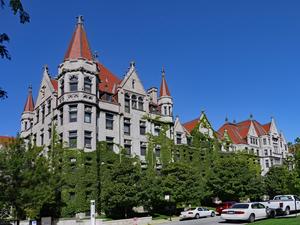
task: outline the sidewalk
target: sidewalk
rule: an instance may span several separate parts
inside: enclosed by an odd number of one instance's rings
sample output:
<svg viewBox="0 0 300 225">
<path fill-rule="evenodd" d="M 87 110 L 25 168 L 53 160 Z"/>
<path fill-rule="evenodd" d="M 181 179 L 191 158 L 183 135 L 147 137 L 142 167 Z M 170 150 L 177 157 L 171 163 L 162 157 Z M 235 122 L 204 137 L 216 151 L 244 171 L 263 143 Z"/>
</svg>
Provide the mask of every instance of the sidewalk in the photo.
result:
<svg viewBox="0 0 300 225">
<path fill-rule="evenodd" d="M 151 225 L 153 225 L 165 223 L 175 221 L 179 221 L 179 217 L 172 217 L 172 221 L 170 221 L 168 217 L 168 219 L 162 219 L 152 220 L 152 221 Z"/>
</svg>

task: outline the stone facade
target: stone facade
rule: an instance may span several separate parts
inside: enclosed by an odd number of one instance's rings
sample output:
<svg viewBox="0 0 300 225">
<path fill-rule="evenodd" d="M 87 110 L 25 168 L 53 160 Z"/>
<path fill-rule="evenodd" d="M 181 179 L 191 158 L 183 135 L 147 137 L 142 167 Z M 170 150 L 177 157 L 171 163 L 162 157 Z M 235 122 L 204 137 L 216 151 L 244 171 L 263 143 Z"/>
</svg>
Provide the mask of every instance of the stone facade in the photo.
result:
<svg viewBox="0 0 300 225">
<path fill-rule="evenodd" d="M 167 133 L 168 137 L 183 144 L 187 143 L 186 134 L 178 119 L 173 120 L 173 100 L 166 82 L 164 68 L 161 73 L 162 79 L 159 94 L 157 88 L 153 87 L 147 90 L 143 86 L 136 69 L 135 63 L 131 61 L 128 71 L 122 80 L 113 74 L 92 56 L 83 25 L 82 18 L 79 17 L 72 39 L 63 62 L 58 66 L 58 73 L 53 79 L 50 75 L 47 66 L 44 67 L 43 76 L 35 105 L 30 88 L 21 120 L 21 135 L 25 140 L 33 142 L 38 146 L 50 147 L 54 126 L 65 147 L 83 149 L 87 151 L 95 150 L 97 141 L 107 141 L 112 149 L 118 153 L 120 146 L 124 147 L 129 155 L 137 155 L 144 159 L 147 146 L 147 132 L 157 136 L 160 131 L 162 122 L 170 127 Z"/>
</svg>

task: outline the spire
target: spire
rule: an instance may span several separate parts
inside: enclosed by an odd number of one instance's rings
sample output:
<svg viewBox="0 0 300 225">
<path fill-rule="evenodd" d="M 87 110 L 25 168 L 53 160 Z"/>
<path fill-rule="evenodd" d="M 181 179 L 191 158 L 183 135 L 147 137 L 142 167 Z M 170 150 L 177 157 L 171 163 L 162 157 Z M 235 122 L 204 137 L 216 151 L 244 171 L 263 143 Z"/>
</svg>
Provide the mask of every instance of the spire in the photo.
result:
<svg viewBox="0 0 300 225">
<path fill-rule="evenodd" d="M 93 60 L 93 56 L 90 49 L 85 31 L 83 25 L 83 16 L 78 16 L 77 18 L 77 22 L 75 32 L 74 32 L 70 43 L 67 51 L 63 60 L 72 59 L 84 58 L 88 60 Z"/>
<path fill-rule="evenodd" d="M 160 94 L 161 98 L 163 96 L 171 96 L 171 95 L 168 88 L 165 78 L 165 71 L 163 66 L 162 68 L 162 72 L 161 70 L 162 76 L 162 80 L 160 88 Z"/>
<path fill-rule="evenodd" d="M 32 95 L 32 86 L 30 85 L 28 89 L 28 94 L 26 102 L 24 108 L 24 112 L 33 112 L 34 110 L 34 103 Z"/>
</svg>

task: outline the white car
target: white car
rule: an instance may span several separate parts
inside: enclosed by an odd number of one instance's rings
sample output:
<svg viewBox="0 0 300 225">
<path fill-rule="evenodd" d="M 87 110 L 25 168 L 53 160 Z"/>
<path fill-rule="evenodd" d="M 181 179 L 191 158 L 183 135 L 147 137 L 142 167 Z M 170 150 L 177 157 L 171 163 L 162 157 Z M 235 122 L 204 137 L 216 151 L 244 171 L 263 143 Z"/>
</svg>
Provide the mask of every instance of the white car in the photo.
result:
<svg viewBox="0 0 300 225">
<path fill-rule="evenodd" d="M 222 211 L 221 216 L 222 219 L 230 221 L 231 220 L 245 220 L 251 223 L 258 219 L 268 218 L 268 208 L 266 208 L 263 204 L 256 202 L 252 203 L 239 203 L 235 204 L 229 208 Z"/>
<path fill-rule="evenodd" d="M 197 208 L 192 208 L 186 211 L 181 212 L 180 216 L 180 220 L 192 218 L 196 218 L 197 219 L 201 217 L 206 217 L 210 216 L 213 217 L 215 216 L 215 212 L 206 208 L 202 207 L 195 207 Z"/>
</svg>

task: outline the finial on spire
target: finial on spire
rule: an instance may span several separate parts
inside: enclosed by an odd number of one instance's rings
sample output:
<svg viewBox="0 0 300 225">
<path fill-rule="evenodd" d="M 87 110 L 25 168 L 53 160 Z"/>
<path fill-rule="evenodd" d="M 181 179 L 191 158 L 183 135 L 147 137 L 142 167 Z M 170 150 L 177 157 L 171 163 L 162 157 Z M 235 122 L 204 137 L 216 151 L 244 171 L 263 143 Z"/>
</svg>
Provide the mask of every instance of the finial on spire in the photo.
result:
<svg viewBox="0 0 300 225">
<path fill-rule="evenodd" d="M 250 120 L 254 119 L 253 118 L 253 114 L 251 112 L 250 116 Z"/>
<path fill-rule="evenodd" d="M 131 67 L 135 67 L 135 61 L 131 61 L 130 64 Z"/>
<path fill-rule="evenodd" d="M 81 15 L 80 15 L 76 17 L 77 19 L 77 24 L 83 24 L 84 20 L 83 16 Z"/>
<path fill-rule="evenodd" d="M 227 124 L 229 120 L 227 116 L 225 117 L 225 121 Z"/>
<path fill-rule="evenodd" d="M 162 77 L 165 77 L 165 70 L 163 65 L 162 67 L 162 71 L 161 69 Z"/>
<path fill-rule="evenodd" d="M 43 70 L 48 72 L 48 65 L 46 63 L 43 67 Z"/>
<path fill-rule="evenodd" d="M 28 92 L 31 93 L 32 93 L 32 87 L 31 83 L 28 87 Z"/>
</svg>

